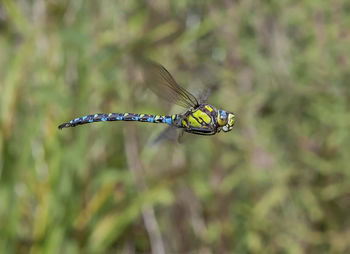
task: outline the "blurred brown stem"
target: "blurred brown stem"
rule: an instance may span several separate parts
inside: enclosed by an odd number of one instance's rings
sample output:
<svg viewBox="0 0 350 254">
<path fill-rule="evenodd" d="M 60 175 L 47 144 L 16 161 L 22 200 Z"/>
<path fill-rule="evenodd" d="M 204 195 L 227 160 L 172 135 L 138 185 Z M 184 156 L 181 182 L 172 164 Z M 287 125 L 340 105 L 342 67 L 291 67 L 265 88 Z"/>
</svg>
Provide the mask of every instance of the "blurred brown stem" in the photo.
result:
<svg viewBox="0 0 350 254">
<path fill-rule="evenodd" d="M 124 136 L 124 140 L 127 159 L 127 163 L 134 177 L 139 192 L 143 192 L 147 191 L 147 186 L 144 180 L 144 168 L 140 160 L 139 155 L 140 154 L 136 131 L 134 125 L 129 128 L 125 128 Z M 158 223 L 156 219 L 155 213 L 152 205 L 148 204 L 144 204 L 142 208 L 142 215 L 149 237 L 152 250 L 152 253 L 159 254 L 164 254 L 165 252 L 164 246 Z"/>
</svg>

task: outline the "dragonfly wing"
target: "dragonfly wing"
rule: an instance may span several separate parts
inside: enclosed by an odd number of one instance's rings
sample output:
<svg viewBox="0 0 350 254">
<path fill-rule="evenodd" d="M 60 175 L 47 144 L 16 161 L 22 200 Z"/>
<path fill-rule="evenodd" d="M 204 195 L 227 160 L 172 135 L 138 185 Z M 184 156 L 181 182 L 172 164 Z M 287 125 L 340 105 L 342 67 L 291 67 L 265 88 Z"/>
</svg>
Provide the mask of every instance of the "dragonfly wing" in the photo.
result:
<svg viewBox="0 0 350 254">
<path fill-rule="evenodd" d="M 199 92 L 197 96 L 196 94 L 196 97 L 200 104 L 206 103 L 210 95 L 217 90 L 219 86 L 218 86 L 217 82 L 215 85 L 215 83 L 208 86 L 204 89 L 200 91 Z"/>
<path fill-rule="evenodd" d="M 197 97 L 200 104 L 206 103 L 207 100 L 211 93 L 211 89 L 209 88 L 205 88 L 207 89 L 202 90 Z"/>
<path fill-rule="evenodd" d="M 195 96 L 179 85 L 168 71 L 161 65 L 155 62 L 149 62 L 147 64 L 145 76 L 150 88 L 154 93 L 170 102 L 172 102 L 183 107 L 188 108 L 192 107 L 195 108 L 199 106 L 199 102 Z"/>
<path fill-rule="evenodd" d="M 179 131 L 182 132 L 182 130 L 179 130 L 177 127 L 173 126 L 169 126 L 163 131 L 153 140 L 152 140 L 151 144 L 154 145 L 155 145 L 161 142 L 166 141 L 174 142 L 178 141 L 178 137 L 179 135 L 178 133 Z"/>
</svg>

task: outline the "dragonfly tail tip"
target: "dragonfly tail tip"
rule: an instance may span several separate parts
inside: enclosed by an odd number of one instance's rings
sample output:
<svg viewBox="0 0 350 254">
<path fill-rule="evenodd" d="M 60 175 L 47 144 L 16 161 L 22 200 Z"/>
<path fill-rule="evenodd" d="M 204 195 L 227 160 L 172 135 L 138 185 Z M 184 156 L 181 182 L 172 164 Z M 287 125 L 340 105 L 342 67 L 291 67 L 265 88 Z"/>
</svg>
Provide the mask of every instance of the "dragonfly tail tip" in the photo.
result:
<svg viewBox="0 0 350 254">
<path fill-rule="evenodd" d="M 62 130 L 64 128 L 71 127 L 71 124 L 69 123 L 64 123 L 58 126 L 59 131 L 60 130 Z"/>
</svg>

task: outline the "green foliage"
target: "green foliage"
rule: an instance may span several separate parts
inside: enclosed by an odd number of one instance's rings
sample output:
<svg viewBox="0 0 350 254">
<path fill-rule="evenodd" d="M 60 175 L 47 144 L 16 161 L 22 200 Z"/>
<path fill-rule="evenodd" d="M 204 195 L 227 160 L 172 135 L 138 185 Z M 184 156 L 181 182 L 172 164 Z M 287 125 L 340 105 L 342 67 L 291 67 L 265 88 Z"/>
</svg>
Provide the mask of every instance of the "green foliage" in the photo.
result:
<svg viewBox="0 0 350 254">
<path fill-rule="evenodd" d="M 2 0 L 0 8 L 0 253 L 149 253 L 256 253 L 350 253 L 350 247 L 350 169 L 348 159 L 350 152 L 350 106 L 349 71 L 350 33 L 349 2 L 345 0 L 325 1 L 254 1 L 250 0 L 230 1 L 135 1 L 20 1 Z M 169 107 L 146 89 L 140 80 L 140 69 L 136 61 L 143 57 L 152 58 L 167 67 L 179 82 L 193 92 L 214 84 L 217 88 L 208 101 L 217 107 L 235 112 L 238 121 L 232 132 L 209 137 L 185 135 L 181 144 L 150 145 L 152 141 L 164 128 L 160 125 L 124 123 L 108 123 L 88 125 L 58 131 L 58 124 L 89 113 L 114 112 L 166 113 L 182 109 Z"/>
</svg>

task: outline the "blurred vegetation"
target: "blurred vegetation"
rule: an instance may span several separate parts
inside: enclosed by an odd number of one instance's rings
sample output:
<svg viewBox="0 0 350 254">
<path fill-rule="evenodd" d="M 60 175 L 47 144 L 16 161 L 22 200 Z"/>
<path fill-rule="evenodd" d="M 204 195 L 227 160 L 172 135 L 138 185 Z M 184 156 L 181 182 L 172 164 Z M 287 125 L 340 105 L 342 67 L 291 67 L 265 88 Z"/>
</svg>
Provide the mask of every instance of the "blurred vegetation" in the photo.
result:
<svg viewBox="0 0 350 254">
<path fill-rule="evenodd" d="M 350 153 L 350 71 L 350 2 L 345 0 L 317 1 L 190 0 L 174 1 L 153 0 L 147 1 L 108 1 L 2 0 L 0 4 L 0 253 L 350 253 L 350 170 L 348 157 Z M 58 124 L 86 114 L 105 112 L 123 112 L 156 113 L 183 112 L 179 107 L 170 108 L 141 84 L 135 62 L 138 57 L 150 57 L 168 68 L 180 84 L 194 92 L 214 84 L 218 87 L 209 100 L 213 105 L 236 113 L 237 122 L 232 132 L 208 137 L 185 135 L 182 144 L 149 144 L 165 128 L 161 125 L 125 123 L 100 123 L 59 131 Z"/>
</svg>

